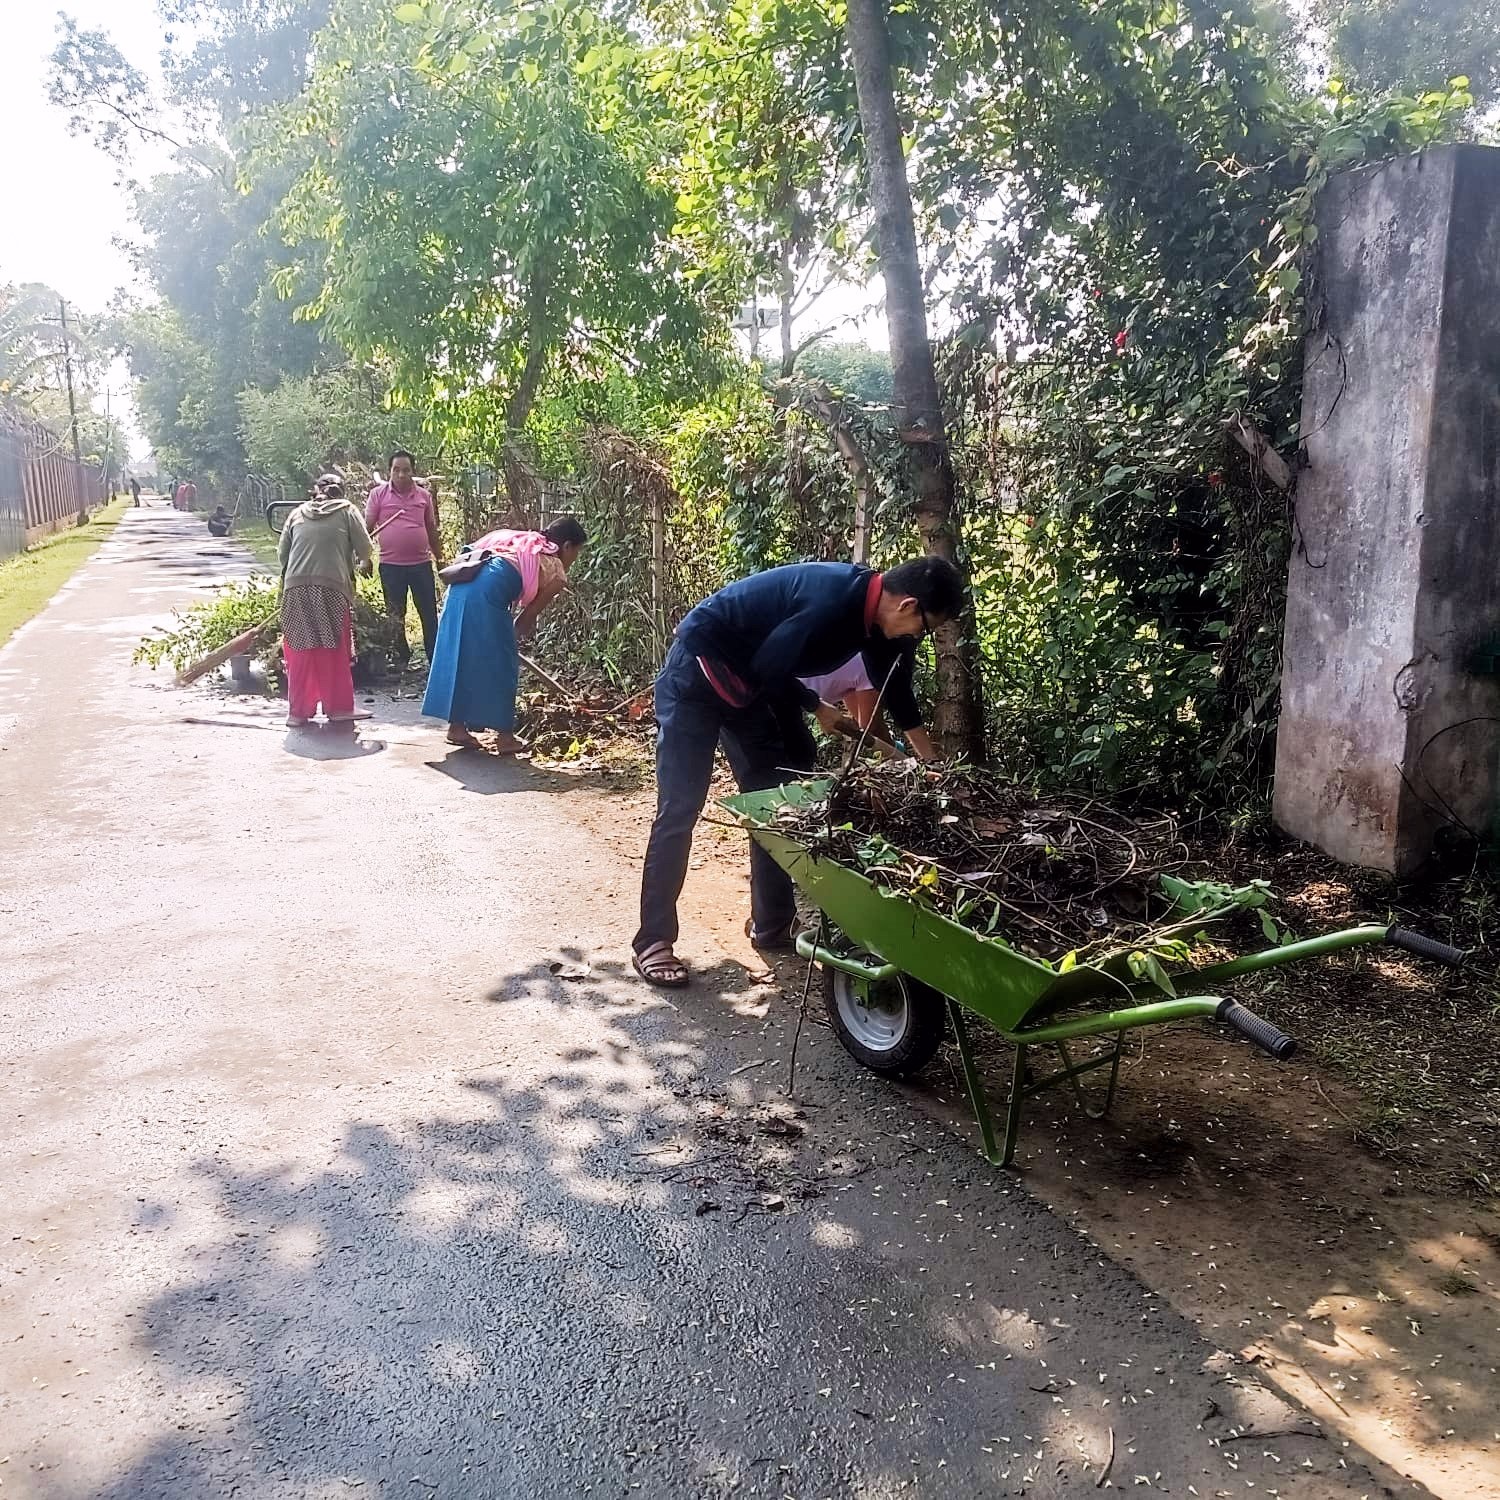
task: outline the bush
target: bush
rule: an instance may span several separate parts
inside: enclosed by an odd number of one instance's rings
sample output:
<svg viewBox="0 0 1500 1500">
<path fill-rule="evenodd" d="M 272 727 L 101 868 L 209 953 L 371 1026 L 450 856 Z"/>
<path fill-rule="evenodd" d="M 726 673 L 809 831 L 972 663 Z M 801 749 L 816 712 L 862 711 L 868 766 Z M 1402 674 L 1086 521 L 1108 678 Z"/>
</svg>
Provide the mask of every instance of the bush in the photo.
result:
<svg viewBox="0 0 1500 1500">
<path fill-rule="evenodd" d="M 224 586 L 216 596 L 174 613 L 174 627 L 142 640 L 132 659 L 157 668 L 165 661 L 177 671 L 218 650 L 255 625 L 265 625 L 251 652 L 264 667 L 268 681 L 278 693 L 284 686 L 279 609 L 279 580 L 255 573 L 247 579 Z M 361 578 L 357 581 L 353 620 L 355 655 L 362 657 L 370 653 L 384 658 L 393 645 L 393 628 L 387 618 L 378 580 Z"/>
</svg>

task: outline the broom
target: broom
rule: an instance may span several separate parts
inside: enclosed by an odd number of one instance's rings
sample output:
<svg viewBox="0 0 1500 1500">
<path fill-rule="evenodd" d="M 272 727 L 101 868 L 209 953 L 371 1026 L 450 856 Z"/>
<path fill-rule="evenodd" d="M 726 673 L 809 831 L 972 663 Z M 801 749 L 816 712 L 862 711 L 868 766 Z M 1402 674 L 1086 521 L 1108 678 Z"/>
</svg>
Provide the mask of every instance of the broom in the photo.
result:
<svg viewBox="0 0 1500 1500">
<path fill-rule="evenodd" d="M 237 636 L 224 646 L 191 664 L 177 675 L 176 683 L 179 687 L 189 685 L 228 660 L 233 656 L 249 649 L 262 632 L 275 623 L 277 617 L 273 615 Z"/>
</svg>

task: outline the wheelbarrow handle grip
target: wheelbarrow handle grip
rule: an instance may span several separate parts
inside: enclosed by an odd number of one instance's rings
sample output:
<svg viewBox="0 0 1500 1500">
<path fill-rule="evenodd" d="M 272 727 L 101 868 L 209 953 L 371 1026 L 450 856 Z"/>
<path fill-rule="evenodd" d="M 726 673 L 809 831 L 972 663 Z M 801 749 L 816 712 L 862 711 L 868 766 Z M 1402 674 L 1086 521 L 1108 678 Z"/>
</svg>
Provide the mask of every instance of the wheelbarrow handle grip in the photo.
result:
<svg viewBox="0 0 1500 1500">
<path fill-rule="evenodd" d="M 1297 1044 L 1294 1039 L 1260 1016 L 1232 999 L 1224 999 L 1216 1012 L 1216 1019 L 1226 1024 L 1279 1061 L 1286 1061 L 1296 1052 Z"/>
<path fill-rule="evenodd" d="M 1466 950 L 1452 946 L 1417 932 L 1397 926 L 1388 928 L 1387 941 L 1392 945 L 1427 959 L 1455 968 L 1462 968 L 1467 960 Z"/>
</svg>

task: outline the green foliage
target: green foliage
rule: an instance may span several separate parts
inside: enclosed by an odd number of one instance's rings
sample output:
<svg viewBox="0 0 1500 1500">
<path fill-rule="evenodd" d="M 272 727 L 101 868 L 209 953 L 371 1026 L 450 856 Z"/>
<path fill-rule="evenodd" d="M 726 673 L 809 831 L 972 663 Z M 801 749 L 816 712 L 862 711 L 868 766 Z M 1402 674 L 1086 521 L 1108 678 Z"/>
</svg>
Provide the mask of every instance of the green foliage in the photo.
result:
<svg viewBox="0 0 1500 1500">
<path fill-rule="evenodd" d="M 1274 707 L 1287 530 L 1284 504 L 1225 437 L 1226 422 L 1244 414 L 1280 449 L 1296 445 L 1306 290 L 1315 271 L 1314 203 L 1330 172 L 1453 136 L 1470 101 L 1465 92 L 1356 101 L 1337 91 L 1312 99 L 1287 91 L 1254 31 L 1231 14 L 1205 23 L 1173 5 L 1077 12 L 1064 5 L 936 46 L 931 101 L 958 100 L 931 124 L 925 208 L 947 245 L 971 247 L 957 282 L 946 375 L 969 504 L 968 540 L 999 745 L 1031 773 L 1113 789 L 1151 785 L 1158 795 L 1227 791 L 1263 778 Z M 973 203 L 1005 203 L 998 230 L 974 218 Z M 1033 77 L 1070 78 L 1068 88 L 1025 88 Z"/>
<path fill-rule="evenodd" d="M 420 448 L 421 420 L 408 409 L 391 410 L 385 398 L 383 384 L 373 373 L 348 369 L 283 380 L 269 391 L 248 387 L 239 396 L 241 434 L 247 462 L 254 472 L 304 485 L 331 468 L 383 465 L 384 459 L 395 447 Z"/>
<path fill-rule="evenodd" d="M 647 0 L 642 8 L 661 43 L 649 55 L 647 89 L 665 101 L 678 125 L 676 235 L 686 244 L 719 309 L 731 310 L 750 292 L 763 291 L 790 311 L 803 301 L 810 280 L 866 270 L 873 260 L 850 209 L 861 197 L 856 112 L 852 76 L 845 64 L 841 9 L 818 0 L 750 0 L 728 7 L 699 0 Z"/>
<path fill-rule="evenodd" d="M 201 601 L 174 613 L 174 627 L 145 638 L 134 652 L 132 660 L 156 668 L 166 662 L 179 672 L 257 625 L 267 627 L 256 643 L 256 654 L 267 661 L 278 648 L 279 581 L 264 574 L 252 574 L 249 578 L 223 587 L 212 599 Z"/>
<path fill-rule="evenodd" d="M 348 0 L 321 39 L 318 69 L 307 98 L 285 112 L 268 135 L 257 171 L 278 170 L 288 159 L 305 162 L 281 209 L 282 228 L 303 249 L 318 290 L 300 307 L 358 356 L 390 366 L 394 397 L 426 410 L 439 429 L 493 455 L 525 425 L 539 395 L 623 361 L 642 379 L 654 374 L 668 384 L 690 379 L 710 329 L 686 279 L 681 248 L 672 238 L 674 194 L 658 173 L 668 121 L 661 101 L 644 86 L 639 48 L 602 5 L 498 8 L 471 0 L 396 9 L 379 0 Z M 277 281 L 287 295 L 296 287 L 290 268 Z"/>
<path fill-rule="evenodd" d="M 243 467 L 243 454 L 238 431 L 237 387 L 212 341 L 196 336 L 180 312 L 168 304 L 134 310 L 121 317 L 118 334 L 137 381 L 137 402 L 143 427 L 165 472 L 185 476 L 233 475 Z"/>
<path fill-rule="evenodd" d="M 1394 88 L 1419 92 L 1438 89 L 1455 77 L 1467 77 L 1478 108 L 1491 109 L 1500 98 L 1500 10 L 1488 0 L 1314 0 L 1312 15 L 1328 34 L 1333 74 L 1353 88 L 1370 91 Z"/>
<path fill-rule="evenodd" d="M 39 283 L 0 284 L 0 397 L 24 402 L 36 391 L 61 382 L 61 336 L 57 321 L 60 298 L 51 288 Z"/>
<path fill-rule="evenodd" d="M 122 310 L 112 336 L 130 358 L 143 425 L 168 467 L 226 491 L 245 468 L 236 407 L 241 389 L 273 387 L 284 375 L 299 376 L 313 369 L 322 356 L 318 332 L 293 323 L 292 310 L 271 288 L 272 274 L 290 260 L 290 252 L 262 230 L 286 183 L 266 179 L 247 195 L 234 184 L 244 114 L 269 102 L 275 88 L 296 94 L 321 6 L 301 0 L 172 0 L 162 8 L 170 22 L 192 28 L 193 42 L 185 54 L 167 48 L 166 75 L 176 103 L 200 123 L 198 132 L 182 140 L 143 76 L 104 32 L 82 29 L 63 16 L 48 80 L 52 101 L 68 111 L 71 128 L 90 137 L 128 174 L 141 140 L 175 146 L 175 166 L 135 190 L 138 264 L 157 296 L 150 304 Z"/>
<path fill-rule="evenodd" d="M 250 653 L 263 665 L 269 682 L 279 685 L 284 682 L 279 619 L 280 580 L 267 574 L 255 573 L 245 579 L 224 586 L 212 597 L 175 612 L 173 626 L 142 639 L 131 658 L 155 669 L 166 663 L 178 672 L 227 645 L 238 636 L 256 626 L 264 626 Z M 355 656 L 383 656 L 390 651 L 394 637 L 377 579 L 356 579 L 353 625 Z"/>
<path fill-rule="evenodd" d="M 892 398 L 892 371 L 889 353 L 862 343 L 844 342 L 818 343 L 802 352 L 797 361 L 797 373 L 804 378 L 825 381 L 835 392 L 846 393 L 867 406 L 888 406 Z"/>
<path fill-rule="evenodd" d="M 249 114 L 295 97 L 306 87 L 315 35 L 329 21 L 331 0 L 158 0 L 158 10 L 174 37 L 190 39 L 187 47 L 169 47 L 163 60 L 169 88 L 179 106 L 213 114 L 221 129 L 230 129 Z"/>
</svg>

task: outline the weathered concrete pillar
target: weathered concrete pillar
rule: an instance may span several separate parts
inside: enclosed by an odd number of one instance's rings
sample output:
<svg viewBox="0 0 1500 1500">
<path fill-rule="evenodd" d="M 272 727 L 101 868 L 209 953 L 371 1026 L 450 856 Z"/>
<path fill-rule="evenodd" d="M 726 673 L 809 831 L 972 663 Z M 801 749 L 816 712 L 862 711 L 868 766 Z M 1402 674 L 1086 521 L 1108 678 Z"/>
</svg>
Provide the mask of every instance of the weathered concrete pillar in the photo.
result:
<svg viewBox="0 0 1500 1500">
<path fill-rule="evenodd" d="M 1500 683 L 1493 654 L 1500 639 L 1500 150 L 1460 145 L 1349 172 L 1331 183 L 1320 206 L 1318 316 L 1306 347 L 1302 430 L 1307 459 L 1296 489 L 1296 532 L 1289 576 L 1274 811 L 1280 826 L 1345 861 L 1404 874 L 1424 864 L 1444 823 L 1492 836 L 1500 793 Z"/>
</svg>

